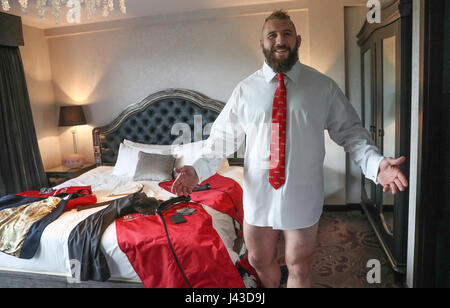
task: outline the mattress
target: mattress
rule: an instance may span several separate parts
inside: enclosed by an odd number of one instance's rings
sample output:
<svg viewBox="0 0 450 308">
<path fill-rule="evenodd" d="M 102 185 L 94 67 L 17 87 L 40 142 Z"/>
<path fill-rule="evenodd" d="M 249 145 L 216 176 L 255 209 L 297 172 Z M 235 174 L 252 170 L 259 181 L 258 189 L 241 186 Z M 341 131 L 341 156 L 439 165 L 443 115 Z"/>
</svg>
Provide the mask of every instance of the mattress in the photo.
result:
<svg viewBox="0 0 450 308">
<path fill-rule="evenodd" d="M 74 209 L 63 213 L 60 217 L 46 227 L 42 235 L 39 248 L 32 259 L 22 259 L 0 252 L 0 270 L 21 271 L 71 277 L 70 264 L 68 253 L 68 238 L 73 228 L 81 221 L 90 215 L 106 207 L 106 205 L 80 210 Z M 90 185 L 94 194 L 96 194 L 99 203 L 111 201 L 142 189 L 148 196 L 161 200 L 166 200 L 176 196 L 161 188 L 156 181 L 146 181 L 138 182 L 112 175 L 113 167 L 101 166 L 87 172 L 79 177 L 72 179 L 54 187 L 59 188 L 71 186 L 85 186 Z M 104 233 L 101 242 L 102 249 L 105 255 L 111 274 L 111 279 L 138 282 L 140 281 L 125 254 L 120 249 L 117 242 L 115 223 L 111 223 Z M 235 263 L 239 258 L 238 254 L 233 250 L 236 235 L 232 218 L 209 207 L 204 205 L 205 210 L 212 216 L 213 226 L 221 238 L 229 253 L 231 260 Z M 243 168 L 234 166 L 222 167 L 217 173 L 234 180 L 242 186 Z"/>
</svg>

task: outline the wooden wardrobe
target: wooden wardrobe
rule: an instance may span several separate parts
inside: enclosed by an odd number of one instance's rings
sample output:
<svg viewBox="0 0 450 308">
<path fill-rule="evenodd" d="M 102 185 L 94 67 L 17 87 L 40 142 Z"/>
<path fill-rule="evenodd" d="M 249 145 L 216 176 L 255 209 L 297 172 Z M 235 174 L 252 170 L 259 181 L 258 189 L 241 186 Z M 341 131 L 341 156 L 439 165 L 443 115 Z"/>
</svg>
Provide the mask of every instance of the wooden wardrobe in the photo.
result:
<svg viewBox="0 0 450 308">
<path fill-rule="evenodd" d="M 370 23 L 366 20 L 358 35 L 358 42 L 361 52 L 361 58 L 362 80 L 361 84 L 362 98 L 362 122 L 369 131 L 381 152 L 385 157 L 398 157 L 404 155 L 407 159 L 401 166 L 402 171 L 409 179 L 410 127 L 411 116 L 410 109 L 411 83 L 411 70 L 412 0 L 394 0 L 381 7 L 381 23 Z M 408 189 L 393 196 L 391 192 L 383 193 L 381 185 L 377 185 L 362 176 L 361 192 L 362 196 L 362 207 L 370 222 L 381 244 L 392 267 L 398 273 L 403 275 L 406 271 L 407 238 L 408 220 Z"/>
</svg>

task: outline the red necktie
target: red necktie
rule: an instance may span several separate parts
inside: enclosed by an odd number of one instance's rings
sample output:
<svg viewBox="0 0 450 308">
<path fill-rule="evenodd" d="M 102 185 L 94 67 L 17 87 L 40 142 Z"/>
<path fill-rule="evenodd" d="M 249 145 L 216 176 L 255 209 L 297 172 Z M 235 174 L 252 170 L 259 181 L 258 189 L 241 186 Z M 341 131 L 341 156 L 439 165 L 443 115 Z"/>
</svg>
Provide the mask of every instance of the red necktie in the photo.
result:
<svg viewBox="0 0 450 308">
<path fill-rule="evenodd" d="M 275 93 L 272 110 L 271 140 L 270 149 L 270 156 L 269 179 L 270 184 L 276 189 L 277 189 L 283 185 L 285 181 L 285 153 L 286 131 L 286 89 L 284 85 L 284 74 L 276 74 L 279 81 L 279 85 Z"/>
</svg>

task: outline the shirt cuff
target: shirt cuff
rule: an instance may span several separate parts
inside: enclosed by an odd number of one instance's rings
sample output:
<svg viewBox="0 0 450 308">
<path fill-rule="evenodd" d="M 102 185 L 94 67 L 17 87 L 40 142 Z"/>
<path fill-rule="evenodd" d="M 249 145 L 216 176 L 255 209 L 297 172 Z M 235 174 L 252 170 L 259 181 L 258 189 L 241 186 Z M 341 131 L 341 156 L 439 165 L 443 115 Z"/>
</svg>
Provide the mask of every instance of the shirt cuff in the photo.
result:
<svg viewBox="0 0 450 308">
<path fill-rule="evenodd" d="M 378 172 L 380 163 L 385 157 L 379 154 L 375 154 L 371 156 L 370 156 L 367 163 L 367 167 L 365 177 L 372 181 L 376 184 L 378 185 L 379 184 L 377 180 Z"/>
<path fill-rule="evenodd" d="M 205 159 L 199 158 L 201 159 L 197 159 L 192 165 L 192 166 L 195 170 L 199 179 L 199 183 L 203 182 L 205 180 L 211 176 L 208 163 L 207 162 Z"/>
</svg>

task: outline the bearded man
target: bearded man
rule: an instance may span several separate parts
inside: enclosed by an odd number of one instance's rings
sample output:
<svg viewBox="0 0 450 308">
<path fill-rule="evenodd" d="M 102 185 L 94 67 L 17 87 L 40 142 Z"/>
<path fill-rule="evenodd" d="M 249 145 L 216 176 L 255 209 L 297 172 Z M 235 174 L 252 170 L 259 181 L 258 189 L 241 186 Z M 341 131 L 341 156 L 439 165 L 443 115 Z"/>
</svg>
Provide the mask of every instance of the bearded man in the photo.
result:
<svg viewBox="0 0 450 308">
<path fill-rule="evenodd" d="M 228 147 L 222 152 L 224 140 L 232 139 L 239 145 L 245 138 L 246 146 L 244 161 L 243 196 L 244 214 L 244 237 L 250 263 L 254 268 L 265 287 L 279 287 L 281 274 L 276 259 L 277 240 L 282 232 L 285 240 L 285 259 L 289 273 L 287 287 L 308 287 L 312 286 L 311 269 L 317 234 L 319 220 L 322 213 L 324 196 L 323 186 L 324 130 L 328 130 L 330 138 L 343 147 L 360 167 L 365 176 L 395 194 L 398 190 L 403 191 L 409 183 L 398 167 L 406 158 L 385 158 L 380 154 L 368 132 L 362 125 L 357 113 L 334 81 L 314 69 L 299 62 L 298 51 L 301 44 L 301 36 L 297 34 L 295 27 L 288 14 L 283 11 L 274 11 L 265 21 L 259 43 L 266 60 L 262 68 L 239 83 L 234 90 L 228 102 L 214 123 L 202 156 L 191 166 L 174 169 L 179 174 L 171 190 L 177 194 L 190 194 L 196 185 L 216 172 L 209 162 L 212 154 L 224 157 L 233 153 Z M 269 153 L 268 162 L 261 158 L 261 153 Z"/>
</svg>

